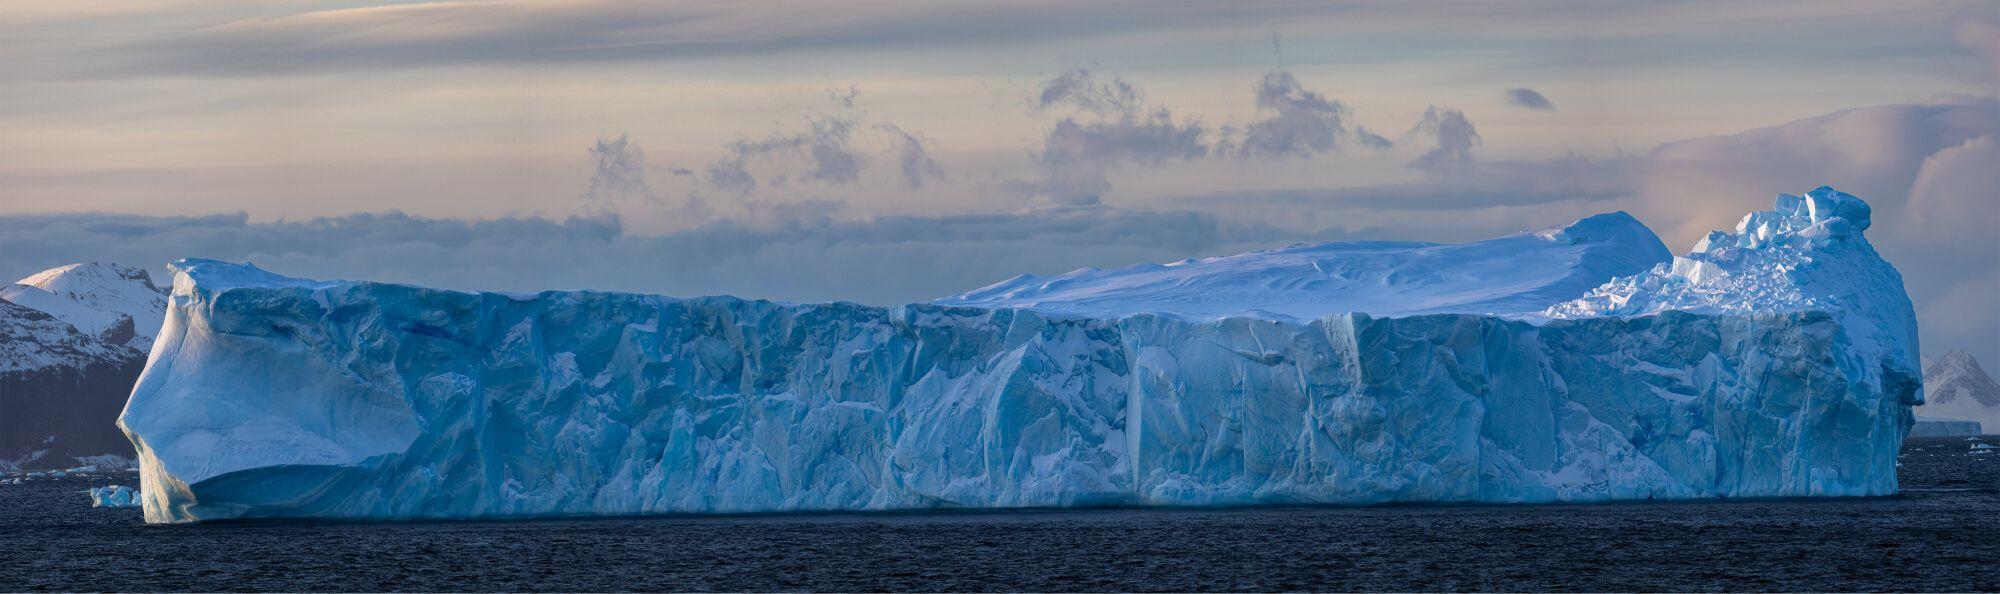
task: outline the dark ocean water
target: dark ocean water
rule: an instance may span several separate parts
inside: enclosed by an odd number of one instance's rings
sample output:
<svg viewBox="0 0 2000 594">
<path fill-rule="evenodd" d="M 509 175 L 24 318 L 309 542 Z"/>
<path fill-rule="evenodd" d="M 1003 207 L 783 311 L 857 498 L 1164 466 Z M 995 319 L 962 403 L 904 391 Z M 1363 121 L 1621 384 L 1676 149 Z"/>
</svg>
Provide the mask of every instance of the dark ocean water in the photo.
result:
<svg viewBox="0 0 2000 594">
<path fill-rule="evenodd" d="M 2000 591 L 2000 455 L 1971 455 L 1963 438 L 1928 438 L 1906 443 L 1901 474 L 1904 494 L 1889 498 L 1585 505 L 1262 508 L 1242 510 L 1116 510 L 633 518 L 487 522 L 373 523 L 264 522 L 145 526 L 136 510 L 93 509 L 79 491 L 88 486 L 135 481 L 135 475 L 38 481 L 0 487 L 0 591 L 38 590 L 363 591 L 425 590 L 536 591 L 669 590 L 969 591 L 1574 590 Z"/>
</svg>

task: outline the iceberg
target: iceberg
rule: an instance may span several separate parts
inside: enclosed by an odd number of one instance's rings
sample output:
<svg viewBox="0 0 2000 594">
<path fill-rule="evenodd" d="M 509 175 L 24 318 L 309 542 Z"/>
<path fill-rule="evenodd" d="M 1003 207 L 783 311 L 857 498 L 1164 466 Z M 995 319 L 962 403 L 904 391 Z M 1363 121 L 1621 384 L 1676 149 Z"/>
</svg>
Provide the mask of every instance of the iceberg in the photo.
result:
<svg viewBox="0 0 2000 594">
<path fill-rule="evenodd" d="M 107 508 L 127 508 L 140 506 L 138 492 L 129 486 L 118 485 L 88 488 L 87 493 L 92 501 L 92 507 Z"/>
<path fill-rule="evenodd" d="M 1753 239 L 1718 237 L 1683 259 L 1670 259 L 1651 232 L 1621 213 L 1588 218 L 1569 226 L 1470 244 L 1324 244 L 1172 265 L 1072 273 L 1056 281 L 1017 279 L 938 302 L 889 307 L 587 292 L 478 293 L 365 282 L 297 280 L 238 263 L 178 260 L 164 326 L 119 423 L 138 451 L 144 516 L 152 523 L 269 516 L 398 519 L 952 508 L 1588 501 L 1891 494 L 1896 490 L 1895 456 L 1919 397 L 1913 316 L 1896 272 L 1865 243 L 1866 205 L 1823 188 L 1754 216 Z"/>
<path fill-rule="evenodd" d="M 1780 195 L 1774 210 L 1748 213 L 1732 233 L 1712 231 L 1689 253 L 1639 275 L 1617 279 L 1575 300 L 1553 306 L 1546 313 L 1552 317 L 1635 316 L 1674 311 L 1713 315 L 1762 316 L 1770 313 L 1816 311 L 1831 314 L 1843 329 L 1845 354 L 1841 362 L 1849 376 L 1914 388 L 1921 380 L 1917 321 L 1899 272 L 1868 244 L 1863 233 L 1871 224 L 1871 209 L 1860 198 L 1823 186 L 1802 196 Z"/>
<path fill-rule="evenodd" d="M 1956 419 L 1928 417 L 1920 415 L 1915 417 L 1914 423 L 1908 434 L 1909 437 L 1936 437 L 1975 436 L 1984 434 L 1981 422 Z"/>
</svg>

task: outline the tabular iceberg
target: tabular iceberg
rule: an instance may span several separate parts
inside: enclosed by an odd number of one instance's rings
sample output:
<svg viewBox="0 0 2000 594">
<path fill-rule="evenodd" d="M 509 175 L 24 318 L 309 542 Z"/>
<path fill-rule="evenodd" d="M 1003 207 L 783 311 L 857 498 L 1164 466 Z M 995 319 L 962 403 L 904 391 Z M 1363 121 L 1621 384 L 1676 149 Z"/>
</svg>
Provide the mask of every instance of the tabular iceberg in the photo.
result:
<svg viewBox="0 0 2000 594">
<path fill-rule="evenodd" d="M 1019 281 L 934 303 L 891 307 L 573 292 L 516 295 L 284 278 L 240 263 L 178 261 L 167 320 L 120 423 L 139 451 L 145 517 L 158 523 L 245 517 L 431 518 L 974 507 L 1492 501 L 1529 502 L 1894 493 L 1894 456 L 1918 399 L 1913 318 L 1899 278 L 1861 239 L 1866 215 L 1824 188 L 1756 216 L 1758 243 L 1693 257 L 1712 264 L 1690 280 L 1643 227 L 1618 214 L 1497 241 L 1519 249 L 1497 260 L 1467 246 L 1386 245 L 1394 254 L 1343 267 L 1356 245 L 1290 249 L 1325 253 L 1267 269 L 1261 278 L 1325 276 L 1323 301 L 1242 291 L 1239 304 L 1186 297 L 1213 291 L 1198 278 L 1130 283 L 1153 268 L 1074 273 L 1047 290 Z M 1800 299 L 1766 299 L 1753 308 L 1678 310 L 1665 294 L 1694 289 L 1731 304 L 1724 292 L 1796 290 Z M 1349 308 L 1384 299 L 1372 290 L 1457 296 L 1381 318 Z M 1881 272 L 1861 288 L 1798 281 L 1824 265 Z M 1510 267 L 1515 283 L 1449 265 L 1455 260 Z M 1084 309 L 1050 290 L 1101 285 Z M 1220 275 L 1258 265 L 1254 254 L 1210 267 Z M 1130 303 L 1102 297 L 1129 290 Z"/>
</svg>

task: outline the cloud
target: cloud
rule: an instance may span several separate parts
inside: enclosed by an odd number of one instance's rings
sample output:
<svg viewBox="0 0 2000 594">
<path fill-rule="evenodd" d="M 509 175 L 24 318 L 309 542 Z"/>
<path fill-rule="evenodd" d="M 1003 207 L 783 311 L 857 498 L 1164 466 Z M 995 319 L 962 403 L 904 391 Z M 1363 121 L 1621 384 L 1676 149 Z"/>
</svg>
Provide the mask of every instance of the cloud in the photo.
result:
<svg viewBox="0 0 2000 594">
<path fill-rule="evenodd" d="M 2000 136 L 2000 98 L 1946 97 L 1932 102 L 1851 109 L 1739 133 L 1674 142 L 1658 147 L 1648 155 L 1638 208 L 1661 216 L 1656 226 L 1664 236 L 1685 238 L 1691 242 L 1707 230 L 1732 226 L 1743 211 L 1746 200 L 1761 200 L 1781 192 L 1797 192 L 1827 183 L 1878 204 L 1879 219 L 1890 222 L 1899 214 L 1926 161 L 1936 154 L 1982 136 Z"/>
<path fill-rule="evenodd" d="M 644 207 L 673 217 L 674 223 L 682 225 L 704 221 L 714 216 L 709 204 L 699 196 L 690 194 L 674 201 L 657 193 L 648 179 L 648 166 L 644 152 L 624 134 L 615 139 L 598 138 L 588 149 L 593 165 L 593 173 L 577 203 L 577 211 L 587 216 L 603 216 L 619 212 L 621 208 L 636 206 Z M 692 176 L 693 172 L 679 167 L 667 170 L 673 177 Z"/>
<path fill-rule="evenodd" d="M 1209 131 L 1198 119 L 1176 119 L 1167 106 L 1146 107 L 1138 88 L 1118 78 L 1102 83 L 1087 69 L 1073 69 L 1042 83 L 1035 104 L 1038 109 L 1072 106 L 1078 113 L 1060 118 L 1046 134 L 1035 161 L 1041 177 L 1033 181 L 1012 183 L 1014 189 L 1043 198 L 1054 205 L 1083 206 L 1099 204 L 1104 193 L 1110 190 L 1109 172 L 1127 165 L 1155 165 L 1174 160 L 1194 160 L 1210 154 Z"/>
<path fill-rule="evenodd" d="M 2000 165 L 2000 145 L 1994 136 L 1982 134 L 1957 145 L 1935 151 L 1924 158 L 1910 187 L 1907 206 L 1898 221 L 1903 227 L 1915 231 L 1909 239 L 1934 243 L 1933 247 L 1948 250 L 1963 245 L 1967 238 L 1983 237 L 1994 229 L 1994 224 L 2000 217 L 1994 210 L 2000 206 Z M 1972 260 L 1989 261 L 1994 254 L 1967 250 L 1954 250 Z"/>
<path fill-rule="evenodd" d="M 1274 4 L 1240 6 L 1223 3 L 1154 3 L 1135 0 L 1113 0 L 1083 4 L 1044 2 L 959 2 L 912 10 L 898 3 L 861 0 L 818 2 L 785 5 L 641 3 L 589 0 L 554 3 L 503 0 L 490 2 L 432 2 L 292 12 L 242 10 L 238 19 L 188 24 L 98 53 L 119 58 L 108 70 L 122 74 L 151 75 L 254 76 L 488 64 L 539 64 L 700 58 L 877 47 L 932 49 L 990 43 L 1016 44 L 1053 39 L 1084 38 L 1131 31 L 1207 30 L 1218 22 L 1282 22 L 1329 13 L 1357 11 L 1358 7 Z"/>
<path fill-rule="evenodd" d="M 797 175 L 802 178 L 831 185 L 852 184 L 860 179 L 860 174 L 870 159 L 850 144 L 859 121 L 855 117 L 836 115 L 821 115 L 809 119 L 808 129 L 797 133 L 780 134 L 758 139 L 739 140 L 727 146 L 727 156 L 711 164 L 707 170 L 708 181 L 713 187 L 744 195 L 757 188 L 757 180 L 749 168 L 753 162 L 792 158 L 803 159 L 809 166 Z M 772 180 L 790 179 L 787 175 Z"/>
<path fill-rule="evenodd" d="M 1996 76 L 2000 76 L 2000 22 L 1968 16 L 1957 18 L 1954 28 L 1955 39 L 1965 48 L 1985 60 Z"/>
<path fill-rule="evenodd" d="M 1312 238 L 1466 239 L 1530 228 L 1620 208 L 1633 212 L 1681 250 L 1708 230 L 1731 227 L 1746 211 L 1767 208 L 1772 195 L 1830 184 L 1870 200 L 1877 217 L 1869 237 L 1903 273 L 1923 324 L 1926 351 L 1960 348 L 2000 361 L 2000 323 L 1991 299 L 2000 283 L 1990 232 L 2000 221 L 2000 98 L 1947 96 L 1934 101 L 1846 110 L 1745 132 L 1669 143 L 1643 155 L 1606 159 L 1478 160 L 1478 132 L 1461 112 L 1434 107 L 1412 135 L 1436 171 L 1410 183 L 1371 187 L 1221 193 L 1177 199 L 1180 210 L 1149 213 L 1096 206 L 1016 213 L 851 220 L 836 201 L 751 204 L 737 221 L 712 221 L 666 235 L 634 235 L 616 217 L 435 219 L 390 213 L 253 224 L 244 216 L 29 215 L 0 217 L 0 274 L 19 277 L 50 266 L 93 258 L 151 264 L 179 255 L 248 259 L 303 276 L 368 278 L 466 288 L 529 290 L 552 287 L 616 289 L 686 295 L 720 293 L 802 300 L 847 299 L 883 304 L 939 296 L 1026 272 L 1040 273 L 1229 253 Z M 1053 123 L 1037 163 L 1047 175 L 1031 182 L 1076 205 L 1109 187 L 1107 169 L 1212 157 L 1202 123 L 1159 110 L 1105 117 L 1077 112 Z M 590 151 L 605 173 L 593 187 L 620 188 L 638 147 L 607 139 Z M 1307 226 L 1321 221 L 1378 226 L 1329 236 Z"/>
<path fill-rule="evenodd" d="M 1140 109 L 1142 102 L 1141 94 L 1136 87 L 1120 78 L 1099 82 L 1091 71 L 1081 68 L 1074 68 L 1044 82 L 1041 86 L 1035 102 L 1036 110 L 1048 110 L 1067 105 L 1082 110 L 1101 115 L 1111 115 L 1131 113 Z"/>
<path fill-rule="evenodd" d="M 1960 347 L 1988 360 L 2000 360 L 2000 319 L 1996 319 L 1993 287 L 2000 287 L 2000 262 L 1991 256 L 1995 249 L 1990 230 L 2000 226 L 2000 153 L 2000 99 L 1985 97 L 1947 97 L 1928 102 L 1853 109 L 1735 134 L 1669 143 L 1652 152 L 1638 181 L 1639 195 L 1624 205 L 1652 225 L 1672 245 L 1688 245 L 1707 229 L 1728 228 L 1747 210 L 1769 207 L 1768 200 L 1778 192 L 1797 193 L 1825 183 L 1862 197 L 1873 206 L 1875 225 L 1868 231 L 1872 243 L 1901 270 L 1917 309 L 1927 352 Z"/>
<path fill-rule="evenodd" d="M 747 159 L 732 155 L 732 157 L 722 159 L 710 164 L 706 170 L 706 180 L 712 187 L 739 194 L 747 194 L 757 187 L 756 178 L 749 172 Z"/>
<path fill-rule="evenodd" d="M 1392 146 L 1388 139 L 1348 122 L 1349 107 L 1303 86 L 1289 71 L 1268 72 L 1253 89 L 1256 106 L 1265 117 L 1240 128 L 1231 125 L 1213 131 L 1196 118 L 1176 119 L 1168 106 L 1146 105 L 1142 90 L 1118 77 L 1104 82 L 1087 69 L 1073 69 L 1042 83 L 1033 105 L 1040 111 L 1069 106 L 1077 112 L 1056 122 L 1046 136 L 1036 160 L 1042 174 L 1040 180 L 1015 185 L 1058 205 L 1096 205 L 1111 188 L 1110 173 L 1124 166 L 1156 166 L 1167 162 L 1226 156 L 1245 158 L 1309 158 L 1334 151 L 1350 141 L 1377 149 Z"/>
<path fill-rule="evenodd" d="M 1265 75 L 1254 89 L 1255 101 L 1259 111 L 1270 115 L 1245 127 L 1243 140 L 1233 148 L 1239 156 L 1272 158 L 1295 157 L 1305 158 L 1333 151 L 1350 138 L 1372 148 L 1387 148 L 1391 143 L 1384 137 L 1347 123 L 1350 113 L 1349 108 L 1340 102 L 1304 88 L 1290 72 L 1276 71 Z"/>
<path fill-rule="evenodd" d="M 1693 34 L 1753 37 L 1776 28 L 1797 29 L 1801 23 L 1879 23 L 1885 13 L 1907 21 L 1911 8 L 1856 1 L 1785 4 L 1731 11 L 1728 24 L 1717 22 L 1713 3 L 1455 3 L 1448 19 L 1394 2 L 1155 2 L 1136 0 L 1086 2 L 978 0 L 944 3 L 913 11 L 900 1 L 840 0 L 781 4 L 491 0 L 478 2 L 337 3 L 341 8 L 321 9 L 325 3 L 165 3 L 122 3 L 115 9 L 50 8 L 75 2 L 16 3 L 0 14 L 0 25 L 14 24 L 32 40 L 56 39 L 85 49 L 74 53 L 98 63 L 97 71 L 136 76 L 272 76 L 467 65 L 535 66 L 882 49 L 931 51 L 987 47 L 1009 51 L 1118 36 L 1121 42 L 1197 39 L 1223 31 L 1284 30 L 1307 36 L 1346 36 L 1419 46 L 1493 39 L 1541 44 L 1551 36 L 1587 30 L 1604 39 L 1642 42 L 1586 48 L 1592 59 L 1629 59 L 1638 52 L 1650 59 L 1677 61 L 1714 43 L 1679 52 L 1658 52 L 1650 41 Z M 123 25 L 140 33 L 103 39 L 63 40 L 105 30 L 68 26 L 80 20 Z"/>
<path fill-rule="evenodd" d="M 1106 175 L 1113 169 L 1126 164 L 1155 165 L 1172 160 L 1190 160 L 1205 156 L 1209 150 L 1206 141 L 1207 129 L 1198 121 L 1176 121 L 1171 112 L 1163 108 L 1144 116 L 1128 113 L 1108 121 L 1080 122 L 1072 118 L 1063 118 L 1046 135 L 1043 148 L 1036 160 L 1044 176 L 1033 189 L 1053 202 L 1062 205 L 1091 205 L 1099 203 L 1101 195 L 1112 187 Z"/>
<path fill-rule="evenodd" d="M 739 139 L 724 146 L 724 155 L 708 164 L 699 178 L 708 188 L 744 197 L 764 188 L 786 188 L 794 181 L 814 183 L 824 187 L 866 186 L 870 181 L 863 176 L 876 158 L 885 158 L 896 164 L 901 187 L 914 190 L 947 178 L 944 168 L 931 156 L 925 136 L 887 121 L 871 121 L 857 105 L 858 89 L 853 86 L 828 91 L 827 96 L 832 108 L 807 117 L 804 129 L 782 130 L 763 137 Z"/>
<path fill-rule="evenodd" d="M 646 179 L 646 166 L 644 153 L 639 147 L 630 143 L 624 134 L 613 140 L 599 139 L 589 149 L 595 168 L 580 202 L 582 208 L 593 210 L 604 210 L 630 198 L 638 198 L 655 205 L 661 202 Z"/>
<path fill-rule="evenodd" d="M 1509 104 L 1533 110 L 1554 111 L 1555 107 L 1544 95 L 1530 88 L 1511 88 L 1504 91 L 1505 97 Z"/>
<path fill-rule="evenodd" d="M 357 214 L 295 222 L 251 222 L 242 214 L 195 217 L 83 214 L 0 216 L 0 278 L 18 278 L 65 262 L 105 260 L 152 267 L 159 274 L 168 258 L 195 257 L 246 260 L 280 273 L 315 278 L 355 278 L 453 288 L 497 290 L 601 289 L 689 296 L 724 293 L 750 297 L 806 301 L 847 300 L 886 305 L 931 299 L 981 286 L 1025 272 L 1056 273 L 1084 266 L 1110 266 L 1232 253 L 1281 245 L 1314 237 L 1263 226 L 1227 223 L 1207 214 L 1184 211 L 1132 211 L 1099 207 L 949 216 L 895 216 L 848 222 L 832 218 L 839 204 L 821 201 L 771 206 L 757 222 L 718 221 L 672 234 L 642 235 L 627 231 L 616 216 L 474 220 L 423 217 L 398 213 Z"/>
<path fill-rule="evenodd" d="M 876 128 L 891 135 L 893 147 L 900 168 L 902 183 L 907 189 L 918 189 L 924 187 L 927 182 L 945 180 L 946 176 L 941 166 L 929 155 L 922 137 L 893 124 L 878 124 Z"/>
<path fill-rule="evenodd" d="M 1427 109 L 1422 119 L 1411 131 L 1410 136 L 1430 147 L 1410 164 L 1413 169 L 1432 172 L 1446 172 L 1467 169 L 1474 161 L 1473 152 L 1483 141 L 1473 124 L 1458 110 L 1433 106 Z"/>
</svg>

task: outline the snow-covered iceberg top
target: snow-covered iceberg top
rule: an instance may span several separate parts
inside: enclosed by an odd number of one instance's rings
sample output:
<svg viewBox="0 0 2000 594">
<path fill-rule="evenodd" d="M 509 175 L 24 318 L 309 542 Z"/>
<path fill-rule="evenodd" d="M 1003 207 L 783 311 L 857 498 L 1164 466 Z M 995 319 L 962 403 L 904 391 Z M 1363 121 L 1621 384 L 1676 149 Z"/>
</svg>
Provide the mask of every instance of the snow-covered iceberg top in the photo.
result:
<svg viewBox="0 0 2000 594">
<path fill-rule="evenodd" d="M 1899 271 L 1876 252 L 1863 233 L 1871 224 L 1871 208 L 1860 198 L 1823 186 L 1801 195 L 1780 194 L 1773 210 L 1751 212 L 1738 222 L 1734 233 L 1712 231 L 1689 253 L 1636 275 L 1616 279 L 1576 299 L 1549 307 L 1544 314 L 1553 318 L 1650 315 L 1665 311 L 1711 314 L 1760 315 L 1807 311 L 1829 312 L 1840 321 L 1857 364 L 1872 367 L 1876 359 L 1891 366 L 1900 381 L 1916 382 L 1921 373 L 1916 317 Z"/>
<path fill-rule="evenodd" d="M 284 278 L 242 263 L 180 261 L 164 327 L 119 424 L 138 448 L 145 517 L 156 522 L 271 516 L 406 518 L 990 507 L 1491 501 L 1524 502 L 1890 494 L 1896 490 L 1894 461 L 1918 390 L 1886 344 L 1850 336 L 1851 328 L 1892 328 L 1833 284 L 1802 284 L 1812 307 L 1552 310 L 1630 285 L 1675 292 L 1637 262 L 1633 278 L 1601 278 L 1523 314 L 1524 299 L 1487 316 L 1493 296 L 1537 295 L 1580 267 L 1554 266 L 1424 315 L 1222 316 L 1193 309 L 1084 315 L 1055 304 L 1180 303 L 1200 277 L 1133 283 L 1133 299 L 1037 301 L 1033 308 L 919 304 L 891 308 L 583 292 L 513 295 Z M 1459 246 L 1339 247 L 1362 261 L 1348 269 L 1406 288 L 1478 287 L 1461 269 L 1410 263 L 1513 261 L 1463 252 L 1493 244 L 1541 257 L 1572 248 L 1578 262 L 1610 242 L 1582 223 L 1554 231 Z M 1753 249 L 1795 251 L 1755 257 L 1713 253 L 1718 269 L 1751 278 L 1757 265 L 1870 267 L 1877 258 L 1859 237 L 1817 243 L 1839 229 L 1775 221 Z M 1288 263 L 1261 269 L 1252 256 L 1217 260 L 1218 275 L 1245 280 L 1343 264 L 1296 249 L 1260 253 Z M 1152 274 L 1141 268 L 1091 279 L 1102 289 Z M 1266 300 L 1254 310 L 1279 312 L 1306 292 Z M 1625 236 L 1635 235 L 1624 220 L 1591 218 Z M 1769 274 L 1772 284 L 1820 278 Z M 1221 281 L 1214 291 L 1257 291 Z"/>
<path fill-rule="evenodd" d="M 1624 211 L 1590 216 L 1566 225 L 1477 242 L 1457 244 L 1379 241 L 1312 244 L 1167 264 L 1144 264 L 1108 270 L 1086 268 L 1051 277 L 1024 275 L 935 302 L 944 305 L 1021 308 L 1066 315 L 1109 317 L 1147 313 L 1201 320 L 1241 317 L 1304 321 L 1355 312 L 1383 317 L 1447 313 L 1478 314 L 1531 314 L 1573 298 L 1615 277 L 1637 274 L 1668 260 L 1672 255 L 1653 232 Z"/>
</svg>

